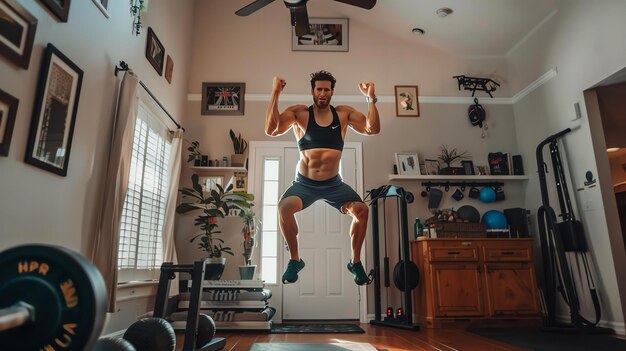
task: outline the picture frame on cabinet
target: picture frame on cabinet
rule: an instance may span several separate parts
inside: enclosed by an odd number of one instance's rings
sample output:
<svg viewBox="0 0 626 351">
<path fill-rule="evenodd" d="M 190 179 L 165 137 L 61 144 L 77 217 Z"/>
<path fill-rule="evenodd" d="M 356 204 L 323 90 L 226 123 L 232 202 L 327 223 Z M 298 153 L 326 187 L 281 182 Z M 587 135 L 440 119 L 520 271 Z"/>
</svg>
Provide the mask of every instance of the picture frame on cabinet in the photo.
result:
<svg viewBox="0 0 626 351">
<path fill-rule="evenodd" d="M 396 117 L 419 117 L 418 89 L 418 87 L 414 85 L 396 85 L 395 88 L 395 95 Z"/>
<path fill-rule="evenodd" d="M 436 159 L 426 159 L 424 160 L 426 171 L 426 175 L 438 175 L 438 174 L 440 167 L 439 161 Z"/>
<path fill-rule="evenodd" d="M 399 175 L 421 175 L 420 169 L 419 160 L 417 153 L 395 153 L 396 163 Z"/>
<path fill-rule="evenodd" d="M 152 27 L 148 27 L 148 31 L 146 47 L 145 55 L 147 59 L 160 76 L 162 77 L 165 60 L 165 49 L 164 47 L 156 35 Z"/>
<path fill-rule="evenodd" d="M 108 6 L 109 0 L 92 0 L 95 5 L 106 18 L 110 18 L 110 14 L 108 11 Z"/>
<path fill-rule="evenodd" d="M 295 32 L 295 27 L 292 27 L 292 51 L 323 51 L 348 52 L 349 26 L 349 22 L 348 18 L 317 18 L 311 17 L 309 20 L 309 33 L 302 36 L 297 36 Z"/>
<path fill-rule="evenodd" d="M 71 0 L 38 0 L 42 3 L 62 22 L 67 22 L 68 20 Z"/>
<path fill-rule="evenodd" d="M 211 83 L 205 82 L 202 84 L 201 103 L 201 115 L 244 115 L 245 99 L 245 83 Z"/>
<path fill-rule="evenodd" d="M 33 46 L 38 20 L 29 12 L 15 0 L 0 0 L 0 54 L 24 69 L 28 69 L 32 52 Z"/>
<path fill-rule="evenodd" d="M 83 71 L 57 48 L 49 42 L 43 55 L 32 118 L 25 158 L 25 162 L 61 176 L 66 176 L 68 168 L 73 135 L 83 76 Z"/>
<path fill-rule="evenodd" d="M 19 102 L 19 100 L 1 89 L 0 90 L 0 156 L 8 156 L 13 131 Z"/>
</svg>

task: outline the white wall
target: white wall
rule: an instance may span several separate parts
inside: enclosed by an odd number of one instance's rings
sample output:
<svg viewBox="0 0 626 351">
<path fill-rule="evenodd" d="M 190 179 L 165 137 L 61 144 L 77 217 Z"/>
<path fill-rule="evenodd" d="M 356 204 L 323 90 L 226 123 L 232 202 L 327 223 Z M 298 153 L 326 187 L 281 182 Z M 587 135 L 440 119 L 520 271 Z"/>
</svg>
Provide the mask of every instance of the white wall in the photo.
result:
<svg viewBox="0 0 626 351">
<path fill-rule="evenodd" d="M 23 70 L 0 56 L 0 87 L 20 100 L 9 156 L 0 158 L 0 250 L 16 245 L 36 242 L 68 246 L 88 256 L 102 197 L 103 178 L 106 168 L 116 95 L 120 78 L 113 75 L 115 64 L 122 60 L 127 62 L 160 100 L 173 116 L 181 120 L 185 107 L 191 38 L 193 1 L 150 0 L 148 11 L 141 16 L 144 27 L 139 37 L 131 34 L 132 24 L 128 1 L 110 1 L 110 19 L 105 18 L 91 0 L 72 1 L 68 23 L 59 23 L 38 1 L 22 0 L 18 1 L 39 20 L 29 70 Z M 62 177 L 27 164 L 23 163 L 43 51 L 47 43 L 52 43 L 84 71 L 83 79 L 68 169 L 67 177 Z M 147 30 L 151 25 L 174 62 L 173 79 L 171 85 L 152 68 L 144 56 Z M 130 324 L 128 317 L 118 320 L 119 327 Z"/>
<path fill-rule="evenodd" d="M 626 56 L 626 47 L 620 44 L 626 25 L 621 17 L 626 9 L 626 3 L 619 0 L 609 0 L 594 2 L 571 0 L 559 1 L 559 11 L 554 17 L 532 35 L 508 57 L 510 79 L 516 91 L 550 69 L 558 66 L 558 76 L 530 94 L 514 105 L 515 125 L 519 149 L 525 160 L 533 162 L 529 174 L 534 175 L 529 182 L 526 197 L 526 207 L 535 211 L 541 203 L 534 156 L 536 144 L 550 135 L 568 127 L 581 126 L 564 138 L 561 151 L 567 162 L 572 188 L 583 190 L 570 193 L 579 206 L 578 214 L 585 226 L 598 279 L 597 283 L 603 305 L 603 320 L 622 331 L 624 327 L 623 306 L 619 296 L 626 291 L 624 276 L 619 280 L 616 271 L 617 262 L 623 262 L 623 246 L 614 225 L 616 213 L 603 137 L 593 133 L 601 129 L 601 124 L 586 112 L 591 106 L 585 106 L 583 91 L 623 68 Z M 599 187 L 590 188 L 584 185 L 586 170 L 591 170 L 599 181 Z M 574 121 L 574 102 L 580 102 L 583 113 L 582 120 Z M 588 299 L 583 311 L 590 319 L 593 313 Z M 611 199 L 607 198 L 604 190 L 611 186 Z"/>
</svg>

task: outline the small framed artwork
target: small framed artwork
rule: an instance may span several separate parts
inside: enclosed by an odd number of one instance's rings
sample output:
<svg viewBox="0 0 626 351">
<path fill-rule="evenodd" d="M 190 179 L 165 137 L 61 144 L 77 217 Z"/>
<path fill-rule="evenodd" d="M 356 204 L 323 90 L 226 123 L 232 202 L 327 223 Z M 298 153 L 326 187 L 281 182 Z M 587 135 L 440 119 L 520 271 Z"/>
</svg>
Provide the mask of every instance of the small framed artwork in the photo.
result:
<svg viewBox="0 0 626 351">
<path fill-rule="evenodd" d="M 468 160 L 465 160 L 460 162 L 464 171 L 463 175 L 473 175 L 475 174 L 474 170 L 474 166 L 472 161 Z"/>
<path fill-rule="evenodd" d="M 395 155 L 396 161 L 396 165 L 398 170 L 398 174 L 403 175 L 421 175 L 420 170 L 419 161 L 417 153 L 396 153 Z"/>
<path fill-rule="evenodd" d="M 71 0 L 38 0 L 41 2 L 62 22 L 67 22 L 68 19 Z"/>
<path fill-rule="evenodd" d="M 25 162 L 62 176 L 66 176 L 69 160 L 76 115 L 79 101 L 83 75 L 83 71 L 52 44 L 48 44 L 43 56 L 42 64 L 38 83 L 26 153 Z"/>
<path fill-rule="evenodd" d="M 348 43 L 349 31 L 347 18 L 309 18 L 309 23 L 310 33 L 298 37 L 295 33 L 295 28 L 292 27 L 292 51 L 331 51 L 348 52 Z"/>
<path fill-rule="evenodd" d="M 233 180 L 232 181 L 233 187 L 232 191 L 241 192 L 246 192 L 247 190 L 247 174 L 244 172 L 235 172 L 233 176 Z"/>
<path fill-rule="evenodd" d="M 489 175 L 489 167 L 486 165 L 478 165 L 480 166 L 476 166 L 477 170 L 477 174 L 480 175 Z"/>
<path fill-rule="evenodd" d="M 14 127 L 19 100 L 4 91 L 0 88 L 0 156 L 8 156 L 13 130 Z"/>
<path fill-rule="evenodd" d="M 173 70 L 174 64 L 172 59 L 170 55 L 167 55 L 167 57 L 165 69 L 165 78 L 171 85 Z"/>
<path fill-rule="evenodd" d="M 440 167 L 439 161 L 436 159 L 425 159 L 425 166 L 427 174 L 428 175 L 438 175 L 438 174 Z"/>
<path fill-rule="evenodd" d="M 108 6 L 109 0 L 92 0 L 93 2 L 96 6 L 106 18 L 110 18 L 110 15 L 108 11 Z"/>
<path fill-rule="evenodd" d="M 206 177 L 201 177 L 199 183 L 202 184 L 204 193 L 205 192 L 207 192 L 213 189 L 217 189 L 217 185 L 223 186 L 224 182 L 224 177 L 222 176 L 208 176 Z"/>
<path fill-rule="evenodd" d="M 408 86 L 400 85 L 395 87 L 395 95 L 396 115 L 399 117 L 419 117 L 418 90 L 418 86 Z"/>
<path fill-rule="evenodd" d="M 244 105 L 245 83 L 208 83 L 204 82 L 202 86 L 201 107 L 201 115 L 244 115 Z"/>
<path fill-rule="evenodd" d="M 145 55 L 147 59 L 161 77 L 163 71 L 165 59 L 165 50 L 162 44 L 150 26 L 148 30 L 146 49 Z"/>
<path fill-rule="evenodd" d="M 0 0 L 0 55 L 4 56 L 17 65 L 25 69 L 28 69 L 34 41 L 38 20 L 15 0 Z"/>
</svg>

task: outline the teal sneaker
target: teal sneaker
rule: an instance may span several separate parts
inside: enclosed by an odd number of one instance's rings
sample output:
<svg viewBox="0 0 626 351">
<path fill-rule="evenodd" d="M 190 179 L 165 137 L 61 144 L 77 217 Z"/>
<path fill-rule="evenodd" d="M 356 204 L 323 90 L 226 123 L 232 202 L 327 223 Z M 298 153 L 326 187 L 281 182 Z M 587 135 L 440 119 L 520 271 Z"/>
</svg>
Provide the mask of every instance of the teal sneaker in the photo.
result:
<svg viewBox="0 0 626 351">
<path fill-rule="evenodd" d="M 372 278 L 373 272 L 369 276 L 366 274 L 361 262 L 354 263 L 354 264 L 350 261 L 347 266 L 348 270 L 354 275 L 354 280 L 357 285 L 367 285 L 371 284 L 373 280 Z"/>
<path fill-rule="evenodd" d="M 298 279 L 298 272 L 304 268 L 305 264 L 303 260 L 298 261 L 290 259 L 288 263 L 287 267 L 282 277 L 282 282 L 285 284 L 295 283 Z"/>
</svg>

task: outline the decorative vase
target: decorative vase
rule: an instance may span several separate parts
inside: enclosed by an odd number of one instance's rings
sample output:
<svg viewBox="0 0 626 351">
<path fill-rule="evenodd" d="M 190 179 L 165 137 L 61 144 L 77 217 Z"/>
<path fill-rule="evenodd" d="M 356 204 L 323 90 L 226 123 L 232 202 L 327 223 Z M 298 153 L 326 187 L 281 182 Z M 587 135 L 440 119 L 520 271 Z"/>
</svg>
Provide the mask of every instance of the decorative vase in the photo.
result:
<svg viewBox="0 0 626 351">
<path fill-rule="evenodd" d="M 231 166 L 234 167 L 244 167 L 246 159 L 246 156 L 243 154 L 232 154 L 231 157 Z"/>
<path fill-rule="evenodd" d="M 226 261 L 226 258 L 223 257 L 219 258 L 205 258 L 206 263 L 205 274 L 205 280 L 219 280 L 223 273 Z"/>
<path fill-rule="evenodd" d="M 243 280 L 250 280 L 254 279 L 254 276 L 257 265 L 248 265 L 246 266 L 239 266 L 240 279 Z"/>
</svg>

